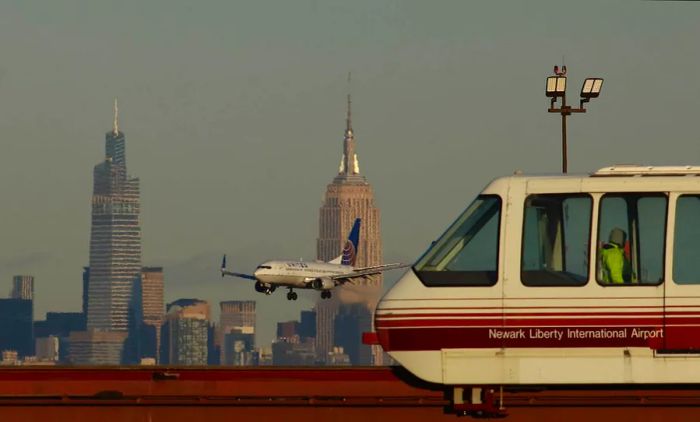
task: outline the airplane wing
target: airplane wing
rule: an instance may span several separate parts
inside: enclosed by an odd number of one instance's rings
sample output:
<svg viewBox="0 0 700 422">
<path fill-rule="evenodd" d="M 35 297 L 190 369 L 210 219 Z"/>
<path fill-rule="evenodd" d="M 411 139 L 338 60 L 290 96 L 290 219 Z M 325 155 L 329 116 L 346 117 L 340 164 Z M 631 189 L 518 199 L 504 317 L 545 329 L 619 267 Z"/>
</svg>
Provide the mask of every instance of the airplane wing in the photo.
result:
<svg viewBox="0 0 700 422">
<path fill-rule="evenodd" d="M 226 255 L 224 255 L 223 258 L 221 267 L 220 272 L 221 270 L 221 275 L 222 277 L 226 275 L 247 279 L 254 280 L 258 280 L 252 275 L 247 274 L 228 271 L 226 268 Z"/>
<path fill-rule="evenodd" d="M 396 269 L 403 268 L 410 266 L 410 264 L 394 263 L 367 267 L 354 268 L 353 272 L 331 276 L 330 278 L 340 284 L 347 282 L 355 278 L 360 278 L 365 276 L 379 274 L 385 271 Z"/>
<path fill-rule="evenodd" d="M 221 272 L 222 276 L 226 275 L 243 278 L 253 280 L 257 280 L 254 276 L 246 274 L 228 271 L 222 268 Z"/>
</svg>

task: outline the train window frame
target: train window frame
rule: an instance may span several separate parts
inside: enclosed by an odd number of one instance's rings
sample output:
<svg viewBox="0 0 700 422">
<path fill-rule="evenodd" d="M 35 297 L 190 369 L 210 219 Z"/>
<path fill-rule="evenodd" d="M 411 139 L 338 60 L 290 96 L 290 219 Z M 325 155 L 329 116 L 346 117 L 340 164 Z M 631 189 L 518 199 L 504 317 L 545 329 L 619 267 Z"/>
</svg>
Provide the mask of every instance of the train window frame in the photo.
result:
<svg viewBox="0 0 700 422">
<path fill-rule="evenodd" d="M 587 285 L 590 280 L 591 271 L 590 267 L 591 261 L 590 251 L 593 229 L 593 215 L 595 208 L 594 198 L 590 193 L 582 192 L 574 192 L 570 193 L 533 193 L 528 195 L 523 202 L 522 215 L 520 262 L 520 278 L 521 284 L 527 287 L 582 287 Z M 586 273 L 580 281 L 573 278 L 566 279 L 564 271 L 550 274 L 550 278 L 546 279 L 542 276 L 541 281 L 534 281 L 528 280 L 524 269 L 525 259 L 525 244 L 526 238 L 525 234 L 527 226 L 526 221 L 526 215 L 527 203 L 534 197 L 543 197 L 562 198 L 561 203 L 566 199 L 583 198 L 587 199 L 589 207 L 588 218 L 587 245 L 584 250 L 587 255 L 586 269 Z M 562 247 L 567 248 L 565 234 L 563 234 L 564 243 Z M 541 273 L 544 271 L 526 271 L 533 273 Z M 557 280 L 566 280 L 566 282 L 557 282 Z"/>
<path fill-rule="evenodd" d="M 422 284 L 427 287 L 492 287 L 500 281 L 501 258 L 501 235 L 502 221 L 504 217 L 502 196 L 495 194 L 482 194 L 477 196 L 436 240 L 432 242 L 428 249 L 416 260 L 411 269 Z M 425 266 L 426 262 L 423 262 L 440 242 L 463 225 L 469 217 L 462 219 L 465 214 L 478 200 L 493 199 L 497 200 L 496 221 L 496 241 L 495 248 L 496 252 L 495 267 L 494 271 L 426 271 L 420 270 L 418 266 Z"/>
<path fill-rule="evenodd" d="M 596 241 L 594 246 L 595 266 L 595 271 L 594 276 L 598 285 L 605 287 L 657 287 L 663 285 L 666 280 L 666 267 L 667 239 L 669 224 L 669 210 L 671 199 L 668 192 L 656 191 L 635 191 L 630 192 L 609 192 L 605 193 L 598 198 L 597 213 Z M 661 226 L 663 229 L 661 257 L 661 279 L 655 282 L 647 282 L 633 281 L 620 283 L 606 282 L 601 279 L 601 265 L 602 261 L 600 258 L 601 241 L 606 240 L 601 237 L 602 206 L 605 198 L 614 197 L 624 197 L 627 196 L 638 196 L 637 202 L 641 198 L 663 198 L 665 202 L 663 222 Z M 631 268 L 633 272 L 639 269 Z"/>
<path fill-rule="evenodd" d="M 679 235 L 678 237 L 679 223 L 679 205 L 682 199 L 687 198 L 694 198 L 700 201 L 700 193 L 693 193 L 690 192 L 686 193 L 682 193 L 676 196 L 675 201 L 674 213 L 673 244 L 673 252 L 671 258 L 671 278 L 676 285 L 687 286 L 700 285 L 700 278 L 696 281 L 684 281 L 677 275 L 677 264 L 679 260 L 678 258 L 677 251 L 680 250 L 678 243 Z"/>
</svg>

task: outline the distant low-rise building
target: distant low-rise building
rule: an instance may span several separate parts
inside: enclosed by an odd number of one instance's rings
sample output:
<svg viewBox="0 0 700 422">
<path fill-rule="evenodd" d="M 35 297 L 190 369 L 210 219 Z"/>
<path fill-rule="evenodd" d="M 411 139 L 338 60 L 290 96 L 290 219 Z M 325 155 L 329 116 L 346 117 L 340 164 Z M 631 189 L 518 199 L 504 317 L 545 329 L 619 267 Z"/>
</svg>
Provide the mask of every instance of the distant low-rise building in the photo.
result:
<svg viewBox="0 0 700 422">
<path fill-rule="evenodd" d="M 56 362 L 59 361 L 60 341 L 58 336 L 51 335 L 47 337 L 42 337 L 36 338 L 35 343 L 36 358 L 41 361 L 52 361 Z"/>
<path fill-rule="evenodd" d="M 316 362 L 316 352 L 313 342 L 300 343 L 298 337 L 295 339 L 280 339 L 272 344 L 272 357 L 273 365 L 278 366 L 313 366 Z"/>
<path fill-rule="evenodd" d="M 326 363 L 330 366 L 348 366 L 352 364 L 350 356 L 346 353 L 344 351 L 343 347 L 336 346 L 329 352 Z"/>
<path fill-rule="evenodd" d="M 256 366 L 269 366 L 273 365 L 273 352 L 271 346 L 262 346 L 256 349 L 257 362 Z"/>
<path fill-rule="evenodd" d="M 254 330 L 242 328 L 244 329 L 232 329 L 224 336 L 224 350 L 226 351 L 223 364 L 235 366 L 252 366 L 256 365 L 255 341 Z"/>
<path fill-rule="evenodd" d="M 77 365 L 107 365 L 122 361 L 123 345 L 127 335 L 127 332 L 112 331 L 93 329 L 80 332 L 71 332 L 68 339 L 69 345 L 68 361 L 72 364 Z"/>
<path fill-rule="evenodd" d="M 2 350 L 0 353 L 1 361 L 0 359 L 0 364 L 5 365 L 17 365 L 21 362 L 19 360 L 17 351 L 13 350 Z"/>
</svg>

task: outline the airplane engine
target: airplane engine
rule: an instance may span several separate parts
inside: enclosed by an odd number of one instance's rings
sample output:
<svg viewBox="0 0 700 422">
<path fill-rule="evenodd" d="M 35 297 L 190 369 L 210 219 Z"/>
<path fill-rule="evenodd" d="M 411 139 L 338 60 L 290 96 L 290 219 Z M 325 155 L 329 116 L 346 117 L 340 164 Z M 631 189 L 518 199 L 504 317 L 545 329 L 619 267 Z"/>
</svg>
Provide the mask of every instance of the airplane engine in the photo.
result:
<svg viewBox="0 0 700 422">
<path fill-rule="evenodd" d="M 332 279 L 323 277 L 322 278 L 318 278 L 312 281 L 312 285 L 313 289 L 318 290 L 330 290 L 334 288 L 335 287 L 335 283 Z"/>
<path fill-rule="evenodd" d="M 267 291 L 272 290 L 269 285 L 264 284 L 258 281 L 258 282 L 255 283 L 255 288 L 256 292 L 263 293 L 267 293 Z"/>
</svg>

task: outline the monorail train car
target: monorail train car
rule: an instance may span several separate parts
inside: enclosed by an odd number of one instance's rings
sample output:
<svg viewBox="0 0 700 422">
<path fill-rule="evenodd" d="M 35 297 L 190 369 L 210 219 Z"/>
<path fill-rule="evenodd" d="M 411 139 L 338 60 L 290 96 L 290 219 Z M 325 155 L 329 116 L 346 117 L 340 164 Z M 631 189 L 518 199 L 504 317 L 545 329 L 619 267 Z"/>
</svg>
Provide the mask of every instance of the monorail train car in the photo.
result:
<svg viewBox="0 0 700 422">
<path fill-rule="evenodd" d="M 375 315 L 376 339 L 395 360 L 422 380 L 456 386 L 480 385 L 625 384 L 700 383 L 700 167 L 667 167 L 613 166 L 585 176 L 514 176 L 500 178 L 490 183 L 472 203 L 379 302 Z M 617 248 L 617 256 L 611 258 L 611 248 Z"/>
</svg>

